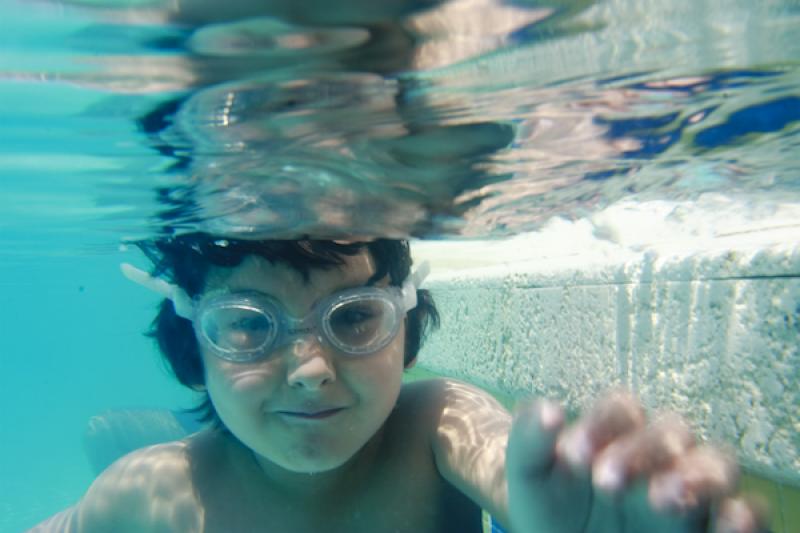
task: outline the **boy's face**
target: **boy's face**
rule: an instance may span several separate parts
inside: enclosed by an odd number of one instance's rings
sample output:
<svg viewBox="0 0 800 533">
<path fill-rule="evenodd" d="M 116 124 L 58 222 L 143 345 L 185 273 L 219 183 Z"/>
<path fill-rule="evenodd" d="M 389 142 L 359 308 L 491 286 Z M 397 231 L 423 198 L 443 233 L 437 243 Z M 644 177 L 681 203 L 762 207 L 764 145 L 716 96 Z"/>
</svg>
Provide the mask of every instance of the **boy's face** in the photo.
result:
<svg viewBox="0 0 800 533">
<path fill-rule="evenodd" d="M 246 363 L 225 361 L 202 346 L 201 351 L 205 369 L 207 391 L 220 418 L 233 435 L 255 452 L 258 459 L 290 471 L 308 473 L 328 471 L 342 465 L 359 451 L 381 427 L 391 412 L 399 395 L 403 370 L 405 326 L 385 348 L 370 355 L 354 357 L 338 352 L 311 333 L 302 334 L 261 359 Z M 260 257 L 250 256 L 236 268 L 215 268 L 209 274 L 206 292 L 227 291 L 257 291 L 275 298 L 290 316 L 305 317 L 316 302 L 344 289 L 364 286 L 374 272 L 373 260 L 367 251 L 355 256 L 345 256 L 345 265 L 324 270 L 312 269 L 307 283 L 300 274 L 281 264 L 273 265 Z"/>
</svg>

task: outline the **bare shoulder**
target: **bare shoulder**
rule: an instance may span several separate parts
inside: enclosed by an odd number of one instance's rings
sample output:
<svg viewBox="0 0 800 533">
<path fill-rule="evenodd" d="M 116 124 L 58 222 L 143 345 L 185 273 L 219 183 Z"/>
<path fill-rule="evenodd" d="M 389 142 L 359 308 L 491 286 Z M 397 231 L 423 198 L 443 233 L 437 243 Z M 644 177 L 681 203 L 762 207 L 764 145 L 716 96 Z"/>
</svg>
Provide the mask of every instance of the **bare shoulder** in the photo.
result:
<svg viewBox="0 0 800 533">
<path fill-rule="evenodd" d="M 441 457 L 440 453 L 444 448 L 451 449 L 452 440 L 466 438 L 473 440 L 476 434 L 482 438 L 502 439 L 506 436 L 511 424 L 511 414 L 491 394 L 473 385 L 450 378 L 436 378 L 412 382 L 404 385 L 394 416 L 396 422 L 426 433 L 433 450 Z"/>
<path fill-rule="evenodd" d="M 122 533 L 129 531 L 143 532 L 152 531 L 199 531 L 202 523 L 202 512 L 193 490 L 188 449 L 189 439 L 147 447 L 133 452 L 119 459 L 105 470 L 95 481 L 75 509 L 77 529 L 83 533 L 115 531 Z"/>
<path fill-rule="evenodd" d="M 478 415 L 499 416 L 503 420 L 511 419 L 508 411 L 489 393 L 473 385 L 450 378 L 436 378 L 412 382 L 405 385 L 398 405 L 398 409 L 412 409 L 417 417 L 421 414 L 433 417 L 438 421 L 446 409 L 452 413 L 469 414 L 465 411 L 474 411 Z"/>
</svg>

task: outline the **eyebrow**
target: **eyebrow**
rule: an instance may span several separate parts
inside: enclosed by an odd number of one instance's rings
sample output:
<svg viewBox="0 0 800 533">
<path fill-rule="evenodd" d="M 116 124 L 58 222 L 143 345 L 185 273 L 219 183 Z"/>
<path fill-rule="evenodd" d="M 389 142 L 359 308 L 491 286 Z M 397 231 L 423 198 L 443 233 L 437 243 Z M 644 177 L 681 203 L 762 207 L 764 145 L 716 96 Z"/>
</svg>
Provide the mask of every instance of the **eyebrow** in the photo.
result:
<svg viewBox="0 0 800 533">
<path fill-rule="evenodd" d="M 329 293 L 332 294 L 345 290 L 356 288 L 367 287 L 381 287 L 381 285 L 377 285 L 386 278 L 388 282 L 388 275 L 378 279 L 372 279 L 375 277 L 371 275 L 371 277 L 363 281 L 355 283 L 346 283 L 342 285 L 338 285 Z M 389 284 L 387 282 L 387 287 Z"/>
<path fill-rule="evenodd" d="M 372 287 L 385 288 L 391 286 L 388 274 L 384 276 L 378 279 L 373 279 L 374 276 L 362 281 L 358 280 L 352 280 L 336 286 L 329 292 L 314 301 L 314 305 L 332 295 L 343 291 L 365 287 Z M 203 296 L 215 296 L 219 294 L 230 294 L 255 293 L 275 300 L 279 302 L 283 305 L 283 300 L 273 293 L 253 288 L 248 288 L 240 287 L 238 288 L 218 288 L 207 293 Z M 379 285 L 383 280 L 387 280 L 385 285 Z"/>
</svg>

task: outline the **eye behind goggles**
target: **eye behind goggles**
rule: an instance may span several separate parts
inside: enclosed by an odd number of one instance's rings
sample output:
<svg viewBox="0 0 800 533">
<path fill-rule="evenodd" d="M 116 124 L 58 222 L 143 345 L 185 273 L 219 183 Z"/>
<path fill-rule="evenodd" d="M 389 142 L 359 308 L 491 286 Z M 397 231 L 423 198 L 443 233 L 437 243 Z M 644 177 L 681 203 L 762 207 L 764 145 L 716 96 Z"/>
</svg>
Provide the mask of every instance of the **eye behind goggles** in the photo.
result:
<svg viewBox="0 0 800 533">
<path fill-rule="evenodd" d="M 123 275 L 130 280 L 172 301 L 176 314 L 193 322 L 198 339 L 222 358 L 230 361 L 245 362 L 266 357 L 274 350 L 298 335 L 316 332 L 319 339 L 326 342 L 344 354 L 358 356 L 374 353 L 388 345 L 397 334 L 405 314 L 417 306 L 417 290 L 430 271 L 429 263 L 423 262 L 405 281 L 401 287 L 360 287 L 339 292 L 316 305 L 306 317 L 299 319 L 289 316 L 275 300 L 261 293 L 228 293 L 197 301 L 189 297 L 183 289 L 162 279 L 151 275 L 127 263 L 120 264 Z"/>
<path fill-rule="evenodd" d="M 229 293 L 203 300 L 197 305 L 193 320 L 198 340 L 220 357 L 227 360 L 241 362 L 264 358 L 300 335 L 316 333 L 318 339 L 347 355 L 362 356 L 376 352 L 388 345 L 397 334 L 406 311 L 400 289 L 393 288 L 362 287 L 337 293 L 316 305 L 306 317 L 299 319 L 289 316 L 276 300 L 259 293 Z"/>
</svg>

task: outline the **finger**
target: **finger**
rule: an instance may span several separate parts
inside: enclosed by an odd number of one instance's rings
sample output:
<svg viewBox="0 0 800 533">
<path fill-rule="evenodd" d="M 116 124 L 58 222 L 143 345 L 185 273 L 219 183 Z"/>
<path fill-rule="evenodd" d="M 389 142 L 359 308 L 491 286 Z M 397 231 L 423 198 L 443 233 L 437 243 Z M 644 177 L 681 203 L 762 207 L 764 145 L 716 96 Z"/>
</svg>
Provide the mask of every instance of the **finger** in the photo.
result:
<svg viewBox="0 0 800 533">
<path fill-rule="evenodd" d="M 515 411 L 513 423 L 507 447 L 507 462 L 510 467 L 507 471 L 521 473 L 527 476 L 540 474 L 552 467 L 555 458 L 554 451 L 556 439 L 564 424 L 564 412 L 561 406 L 553 402 L 545 400 L 537 400 L 520 404 Z"/>
<path fill-rule="evenodd" d="M 508 490 L 508 504 L 511 511 L 512 528 L 529 531 L 532 524 L 537 525 L 535 530 L 583 531 L 591 508 L 592 490 L 588 472 L 583 475 L 575 475 L 556 460 L 555 447 L 558 437 L 564 426 L 564 412 L 560 406 L 552 402 L 539 400 L 521 405 L 516 411 L 506 450 L 506 475 Z"/>
<path fill-rule="evenodd" d="M 714 526 L 713 533 L 757 533 L 766 531 L 768 524 L 767 518 L 768 514 L 767 506 L 762 502 L 750 499 L 740 498 L 730 498 L 721 502 Z"/>
<path fill-rule="evenodd" d="M 645 423 L 644 411 L 640 404 L 630 394 L 623 392 L 615 392 L 603 399 L 585 416 L 578 423 L 564 431 L 557 443 L 557 456 L 575 470 L 587 469 L 597 454 L 601 452 L 608 444 L 626 435 L 643 427 Z"/>
<path fill-rule="evenodd" d="M 656 509 L 677 512 L 686 512 L 728 495 L 735 489 L 738 478 L 738 469 L 735 463 L 728 455 L 708 446 L 701 446 L 693 448 L 677 459 L 671 468 L 657 473 L 650 479 L 648 494 L 651 503 Z"/>
<path fill-rule="evenodd" d="M 624 488 L 637 479 L 669 467 L 681 456 L 694 445 L 694 438 L 688 426 L 676 415 L 665 415 L 655 421 L 645 429 L 630 433 L 613 442 L 600 452 L 593 464 L 592 476 L 595 486 L 608 492 L 616 492 Z"/>
</svg>

